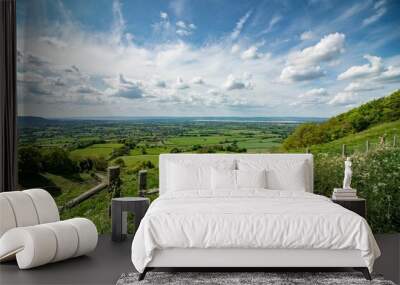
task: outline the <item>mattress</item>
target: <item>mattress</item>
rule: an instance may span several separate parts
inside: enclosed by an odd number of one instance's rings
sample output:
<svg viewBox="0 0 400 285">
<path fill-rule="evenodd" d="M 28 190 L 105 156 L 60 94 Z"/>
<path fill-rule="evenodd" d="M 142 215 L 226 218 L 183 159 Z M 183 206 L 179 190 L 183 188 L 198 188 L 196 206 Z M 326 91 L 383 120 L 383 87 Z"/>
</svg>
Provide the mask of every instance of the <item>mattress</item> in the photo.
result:
<svg viewBox="0 0 400 285">
<path fill-rule="evenodd" d="M 379 256 L 380 252 L 369 226 L 364 218 L 332 202 L 327 197 L 305 192 L 251 189 L 238 191 L 207 194 L 194 191 L 186 191 L 179 193 L 166 193 L 154 201 L 143 219 L 135 235 L 132 245 L 132 261 L 136 269 L 140 272 L 151 262 L 157 250 L 170 249 L 305 249 L 358 250 L 367 267 L 372 271 L 374 260 Z"/>
</svg>

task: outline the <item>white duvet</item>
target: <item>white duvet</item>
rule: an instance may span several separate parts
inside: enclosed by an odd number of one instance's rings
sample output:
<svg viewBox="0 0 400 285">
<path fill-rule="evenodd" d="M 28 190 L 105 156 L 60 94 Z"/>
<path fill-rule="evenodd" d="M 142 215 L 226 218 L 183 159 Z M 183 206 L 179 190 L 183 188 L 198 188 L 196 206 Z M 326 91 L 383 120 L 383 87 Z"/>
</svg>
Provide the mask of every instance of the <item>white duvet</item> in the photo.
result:
<svg viewBox="0 0 400 285">
<path fill-rule="evenodd" d="M 232 192 L 220 192 L 219 195 L 186 191 L 175 194 L 165 194 L 154 201 L 140 224 L 133 241 L 132 248 L 132 261 L 136 269 L 141 273 L 152 258 L 155 249 L 176 248 L 243 248 L 338 249 L 359 249 L 367 267 L 372 271 L 374 260 L 381 254 L 367 222 L 360 216 L 332 202 L 326 197 L 305 192 L 249 189 Z"/>
</svg>

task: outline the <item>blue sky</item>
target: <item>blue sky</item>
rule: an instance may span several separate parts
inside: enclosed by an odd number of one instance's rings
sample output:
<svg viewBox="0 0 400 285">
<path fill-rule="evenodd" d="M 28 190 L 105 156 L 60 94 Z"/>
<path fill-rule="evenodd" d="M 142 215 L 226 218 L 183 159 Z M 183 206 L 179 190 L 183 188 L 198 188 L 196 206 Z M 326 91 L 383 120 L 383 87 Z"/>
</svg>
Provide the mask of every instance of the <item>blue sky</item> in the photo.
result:
<svg viewBox="0 0 400 285">
<path fill-rule="evenodd" d="M 311 0 L 297 1 L 235 1 L 213 0 L 202 1 L 176 0 L 171 1 L 77 0 L 18 0 L 17 5 L 18 39 L 18 94 L 20 115 L 56 116 L 150 116 L 232 115 L 245 116 L 332 116 L 374 98 L 384 96 L 400 87 L 400 2 L 392 0 L 348 1 Z"/>
</svg>

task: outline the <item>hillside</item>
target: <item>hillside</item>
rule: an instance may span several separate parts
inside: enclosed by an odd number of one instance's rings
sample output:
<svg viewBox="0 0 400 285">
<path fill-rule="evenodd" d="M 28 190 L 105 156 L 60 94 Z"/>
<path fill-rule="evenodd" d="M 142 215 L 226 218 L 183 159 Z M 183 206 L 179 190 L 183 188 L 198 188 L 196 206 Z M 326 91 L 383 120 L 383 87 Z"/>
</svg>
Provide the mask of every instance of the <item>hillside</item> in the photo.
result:
<svg viewBox="0 0 400 285">
<path fill-rule="evenodd" d="M 398 90 L 388 96 L 373 100 L 349 111 L 334 117 L 323 123 L 309 123 L 298 126 L 295 130 L 283 143 L 283 149 L 288 150 L 299 149 L 315 145 L 328 143 L 345 137 L 349 135 L 358 133 L 380 124 L 400 120 L 400 90 Z"/>
<path fill-rule="evenodd" d="M 17 123 L 18 127 L 31 127 L 36 126 L 38 127 L 48 125 L 52 123 L 53 121 L 42 117 L 30 116 L 18 116 L 17 119 Z"/>
<path fill-rule="evenodd" d="M 380 124 L 372 127 L 364 131 L 355 134 L 351 134 L 347 136 L 337 140 L 328 143 L 322 144 L 314 145 L 309 148 L 312 153 L 328 153 L 337 154 L 341 153 L 343 144 L 347 145 L 346 146 L 346 150 L 348 153 L 352 153 L 356 151 L 365 151 L 366 147 L 366 141 L 369 140 L 369 149 L 373 149 L 377 147 L 380 141 L 380 136 L 385 136 L 385 141 L 387 145 L 393 145 L 393 138 L 395 134 L 397 138 L 396 144 L 399 145 L 400 133 L 400 120 L 393 122 Z"/>
</svg>

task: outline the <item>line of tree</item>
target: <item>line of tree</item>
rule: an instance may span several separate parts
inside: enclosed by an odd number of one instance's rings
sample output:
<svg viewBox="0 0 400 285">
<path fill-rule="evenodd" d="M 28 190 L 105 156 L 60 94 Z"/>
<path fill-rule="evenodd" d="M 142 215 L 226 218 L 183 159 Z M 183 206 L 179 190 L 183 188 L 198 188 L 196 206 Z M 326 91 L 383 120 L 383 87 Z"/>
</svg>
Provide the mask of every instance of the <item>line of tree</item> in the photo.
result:
<svg viewBox="0 0 400 285">
<path fill-rule="evenodd" d="M 388 96 L 371 101 L 349 111 L 331 118 L 325 122 L 321 123 L 308 123 L 299 125 L 295 130 L 283 143 L 283 147 L 285 150 L 302 148 L 317 144 L 320 144 L 330 142 L 346 136 L 350 134 L 357 133 L 375 125 L 387 122 L 395 121 L 400 119 L 400 89 Z"/>
</svg>

